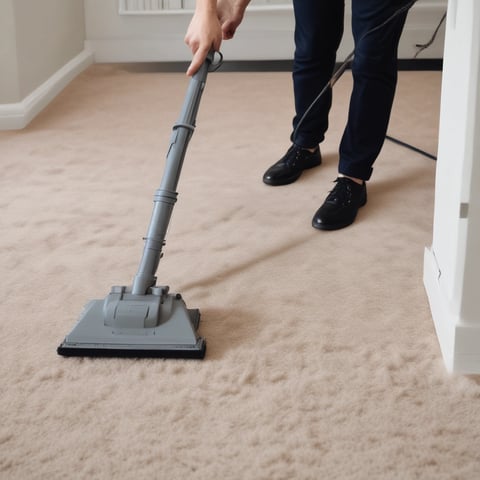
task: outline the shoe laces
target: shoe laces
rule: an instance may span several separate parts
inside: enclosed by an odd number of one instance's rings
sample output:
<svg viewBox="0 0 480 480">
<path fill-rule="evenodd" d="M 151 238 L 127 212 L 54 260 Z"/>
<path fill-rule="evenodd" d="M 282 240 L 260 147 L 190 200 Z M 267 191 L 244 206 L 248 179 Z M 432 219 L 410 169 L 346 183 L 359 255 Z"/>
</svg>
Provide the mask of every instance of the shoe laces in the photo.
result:
<svg viewBox="0 0 480 480">
<path fill-rule="evenodd" d="M 327 197 L 326 202 L 337 204 L 346 205 L 350 204 L 352 199 L 352 180 L 345 177 L 339 177 L 333 182 L 336 184 Z"/>
<path fill-rule="evenodd" d="M 290 150 L 286 156 L 285 161 L 286 165 L 290 167 L 294 166 L 299 163 L 301 163 L 304 159 L 306 155 L 307 155 L 311 153 L 307 150 L 295 145 L 290 146 Z"/>
</svg>

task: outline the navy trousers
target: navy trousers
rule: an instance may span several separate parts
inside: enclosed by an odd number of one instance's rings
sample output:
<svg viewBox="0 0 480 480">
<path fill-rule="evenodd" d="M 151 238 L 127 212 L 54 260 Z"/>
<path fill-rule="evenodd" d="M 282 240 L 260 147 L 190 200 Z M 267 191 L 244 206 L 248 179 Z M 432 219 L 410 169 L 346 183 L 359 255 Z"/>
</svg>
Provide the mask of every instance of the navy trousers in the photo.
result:
<svg viewBox="0 0 480 480">
<path fill-rule="evenodd" d="M 406 4 L 406 0 L 352 0 L 352 31 L 355 44 L 355 55 L 352 63 L 353 89 L 351 94 L 348 119 L 339 149 L 339 172 L 345 175 L 368 180 L 372 173 L 372 167 L 384 143 L 393 102 L 397 79 L 397 58 L 398 44 L 408 12 L 398 15 L 394 20 L 372 33 L 364 36 L 367 31 L 381 24 L 400 7 Z M 344 0 L 293 0 L 295 19 L 295 51 L 293 67 L 293 81 L 296 113 L 292 123 L 294 131 L 303 114 L 331 77 L 335 66 L 336 54 L 343 35 L 344 23 Z M 332 93 L 330 88 L 305 118 L 292 141 L 301 147 L 313 147 L 322 142 L 328 127 L 328 116 L 332 101 Z"/>
</svg>

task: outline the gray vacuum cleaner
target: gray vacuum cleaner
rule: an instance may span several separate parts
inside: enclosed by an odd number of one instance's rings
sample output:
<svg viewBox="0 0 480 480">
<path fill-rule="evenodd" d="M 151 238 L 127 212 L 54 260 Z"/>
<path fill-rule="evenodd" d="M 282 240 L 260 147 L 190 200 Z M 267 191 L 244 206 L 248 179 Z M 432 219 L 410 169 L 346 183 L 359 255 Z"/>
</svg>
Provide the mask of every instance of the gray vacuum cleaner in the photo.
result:
<svg viewBox="0 0 480 480">
<path fill-rule="evenodd" d="M 160 186 L 154 195 L 154 207 L 147 234 L 142 258 L 132 286 L 113 286 L 107 297 L 102 300 L 93 300 L 87 303 L 77 323 L 57 349 L 58 354 L 65 356 L 142 357 L 204 358 L 206 349 L 206 340 L 197 334 L 200 318 L 199 309 L 188 309 L 180 294 L 169 293 L 169 286 L 156 286 L 156 273 L 165 243 L 166 232 L 177 196 L 176 190 L 188 143 L 194 131 L 196 116 L 208 72 L 215 70 L 220 66 L 222 59 L 214 63 L 214 53 L 210 52 L 204 64 L 190 80 L 183 106 L 178 122 L 174 125 L 162 180 Z"/>
</svg>

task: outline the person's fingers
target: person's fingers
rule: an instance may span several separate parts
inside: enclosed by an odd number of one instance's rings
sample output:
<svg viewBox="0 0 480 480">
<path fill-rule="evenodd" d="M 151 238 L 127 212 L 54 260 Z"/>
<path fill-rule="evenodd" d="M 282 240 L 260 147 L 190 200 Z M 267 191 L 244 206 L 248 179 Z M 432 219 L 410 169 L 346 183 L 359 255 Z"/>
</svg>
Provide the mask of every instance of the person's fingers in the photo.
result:
<svg viewBox="0 0 480 480">
<path fill-rule="evenodd" d="M 186 75 L 190 76 L 194 75 L 198 70 L 205 60 L 209 51 L 209 48 L 197 48 L 195 52 L 194 53 L 192 60 L 187 70 Z"/>
<path fill-rule="evenodd" d="M 235 25 L 231 22 L 224 22 L 222 26 L 222 33 L 223 39 L 228 40 L 233 38 L 236 30 Z"/>
<path fill-rule="evenodd" d="M 215 52 L 219 52 L 221 47 L 222 40 L 222 36 L 219 31 L 219 36 L 215 39 L 212 45 L 212 47 Z"/>
<path fill-rule="evenodd" d="M 223 33 L 223 39 L 225 40 L 229 40 L 233 38 L 235 31 L 233 30 L 224 30 Z"/>
</svg>

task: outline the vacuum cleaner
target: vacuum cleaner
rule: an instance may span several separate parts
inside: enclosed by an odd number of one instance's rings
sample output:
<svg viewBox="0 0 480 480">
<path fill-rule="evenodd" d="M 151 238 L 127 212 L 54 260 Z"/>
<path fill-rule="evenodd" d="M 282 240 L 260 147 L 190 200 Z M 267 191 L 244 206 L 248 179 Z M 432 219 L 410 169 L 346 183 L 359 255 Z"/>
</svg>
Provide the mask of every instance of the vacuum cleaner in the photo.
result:
<svg viewBox="0 0 480 480">
<path fill-rule="evenodd" d="M 180 293 L 170 293 L 168 286 L 157 285 L 156 273 L 162 254 L 166 233 L 177 195 L 176 189 L 188 144 L 195 128 L 195 120 L 208 72 L 217 70 L 222 62 L 222 56 L 216 61 L 214 52 L 210 52 L 202 66 L 190 80 L 180 116 L 173 128 L 161 183 L 154 196 L 154 206 L 139 267 L 131 286 L 113 286 L 109 294 L 103 299 L 91 300 L 85 306 L 76 324 L 57 349 L 58 354 L 64 356 L 125 357 L 204 358 L 206 350 L 206 340 L 198 334 L 200 315 L 199 309 L 188 309 Z"/>
</svg>

